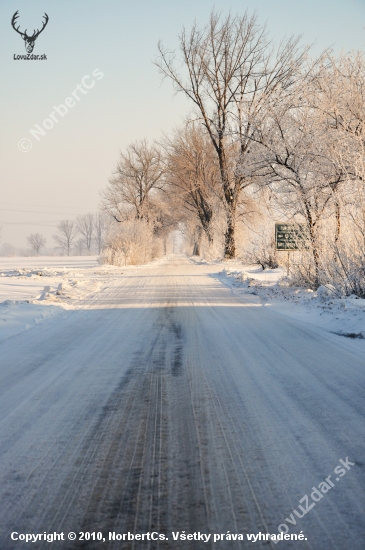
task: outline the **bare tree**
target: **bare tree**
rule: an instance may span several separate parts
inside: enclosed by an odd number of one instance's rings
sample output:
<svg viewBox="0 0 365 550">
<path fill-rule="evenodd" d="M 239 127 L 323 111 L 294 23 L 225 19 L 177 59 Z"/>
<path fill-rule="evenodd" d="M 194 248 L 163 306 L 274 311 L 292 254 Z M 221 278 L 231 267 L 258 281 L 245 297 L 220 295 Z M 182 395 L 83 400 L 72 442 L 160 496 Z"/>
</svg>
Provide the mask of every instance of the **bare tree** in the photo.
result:
<svg viewBox="0 0 365 550">
<path fill-rule="evenodd" d="M 357 180 L 357 176 L 355 167 L 359 141 L 358 137 L 362 142 L 361 134 L 364 134 L 365 64 L 363 55 L 359 53 L 340 54 L 339 58 L 335 58 L 332 53 L 326 52 L 319 61 L 311 78 L 304 88 L 304 92 L 307 96 L 307 108 L 314 110 L 319 118 L 324 129 L 325 137 L 324 143 L 327 150 L 327 157 L 331 159 L 338 177 L 328 175 L 327 179 L 333 195 L 331 203 L 336 224 L 335 231 L 335 241 L 339 240 L 341 228 L 341 209 L 348 182 Z"/>
<path fill-rule="evenodd" d="M 54 235 L 53 237 L 56 242 L 62 250 L 64 250 L 67 254 L 69 256 L 77 235 L 77 228 L 74 222 L 69 220 L 62 220 L 57 227 L 58 234 Z"/>
<path fill-rule="evenodd" d="M 195 237 L 194 254 L 199 255 L 199 245 L 202 229 L 205 233 L 210 244 L 214 241 L 211 228 L 215 203 L 220 192 L 219 181 L 219 168 L 214 150 L 211 141 L 204 128 L 198 128 L 191 123 L 182 128 L 178 128 L 171 138 L 166 137 L 164 143 L 167 156 L 167 164 L 168 168 L 167 179 L 170 185 L 168 192 L 176 208 L 184 213 L 185 222 L 191 218 L 194 226 L 193 232 Z"/>
<path fill-rule="evenodd" d="M 265 184 L 270 187 L 278 210 L 285 219 L 300 223 L 305 223 L 308 236 L 307 244 L 312 251 L 314 267 L 313 284 L 318 287 L 320 274 L 321 227 L 332 214 L 331 208 L 339 186 L 346 180 L 346 175 L 333 157 L 327 129 L 319 112 L 311 107 L 308 103 L 305 90 L 301 87 L 296 98 L 278 108 L 268 111 L 262 121 L 261 126 L 257 124 L 254 139 L 263 147 L 256 154 L 255 162 L 262 167 L 261 175 Z"/>
<path fill-rule="evenodd" d="M 237 170 L 237 164 L 242 165 L 249 151 L 251 134 L 255 129 L 255 119 L 263 106 L 269 102 L 280 102 L 281 93 L 288 90 L 296 79 L 298 70 L 305 57 L 305 50 L 298 48 L 299 39 L 290 39 L 282 42 L 276 51 L 271 47 L 265 28 L 258 24 L 256 16 L 248 16 L 247 12 L 242 16 L 222 18 L 219 14 L 212 12 L 208 26 L 200 30 L 195 23 L 190 33 L 183 30 L 179 38 L 183 69 L 177 67 L 174 53 L 170 53 L 159 43 L 160 58 L 157 63 L 162 75 L 171 79 L 177 91 L 182 91 L 195 105 L 198 117 L 203 123 L 210 137 L 218 158 L 220 173 L 220 179 L 226 212 L 225 256 L 229 258 L 235 257 L 235 230 L 237 206 L 242 192 L 252 181 L 252 177 Z"/>
<path fill-rule="evenodd" d="M 78 217 L 76 221 L 77 230 L 82 236 L 84 243 L 89 254 L 90 254 L 91 247 L 95 226 L 94 227 L 95 221 L 93 213 L 89 213 Z"/>
<path fill-rule="evenodd" d="M 158 191 L 164 189 L 164 181 L 163 177 L 166 170 L 164 165 L 161 151 L 159 147 L 155 145 L 149 146 L 144 140 L 130 144 L 125 153 L 121 153 L 119 161 L 107 188 L 102 194 L 102 210 L 119 222 L 130 218 L 131 214 L 137 219 L 143 219 L 150 221 L 154 215 L 154 199 Z"/>
<path fill-rule="evenodd" d="M 323 60 L 316 73 L 313 85 L 312 105 L 322 113 L 329 129 L 356 138 L 361 138 L 364 142 L 365 130 L 365 57 L 362 52 L 343 53 L 337 58 L 329 53 Z"/>
<path fill-rule="evenodd" d="M 82 256 L 84 248 L 85 242 L 83 238 L 78 238 L 75 244 L 75 248 L 77 255 Z"/>
<path fill-rule="evenodd" d="M 10 257 L 15 256 L 15 252 L 16 252 L 15 248 L 12 244 L 8 243 L 3 243 L 1 248 L 0 251 L 0 255 Z"/>
<path fill-rule="evenodd" d="M 36 234 L 30 234 L 30 235 L 27 239 L 28 243 L 32 249 L 36 254 L 38 256 L 40 251 L 42 247 L 44 247 L 46 243 L 46 239 L 39 233 L 34 233 Z"/>
<path fill-rule="evenodd" d="M 98 251 L 98 254 L 100 254 L 103 248 L 107 234 L 111 227 L 112 223 L 112 218 L 103 212 L 95 213 L 94 222 L 94 231 L 95 239 Z"/>
</svg>

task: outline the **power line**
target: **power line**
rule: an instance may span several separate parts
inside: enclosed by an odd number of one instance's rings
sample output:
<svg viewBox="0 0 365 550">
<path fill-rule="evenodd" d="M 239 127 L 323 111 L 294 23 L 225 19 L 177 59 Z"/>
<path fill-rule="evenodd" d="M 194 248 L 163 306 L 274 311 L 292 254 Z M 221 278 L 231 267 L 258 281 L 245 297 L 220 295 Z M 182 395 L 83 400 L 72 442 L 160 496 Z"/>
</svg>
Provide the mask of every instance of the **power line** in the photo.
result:
<svg viewBox="0 0 365 550">
<path fill-rule="evenodd" d="M 49 227 L 57 227 L 57 224 L 52 221 L 48 221 L 34 222 L 36 221 L 28 222 L 1 222 L 0 220 L 0 226 L 9 225 L 31 225 Z"/>
<path fill-rule="evenodd" d="M 68 213 L 62 212 L 64 213 L 56 212 L 51 212 L 37 211 L 21 210 L 17 210 L 2 208 L 0 208 L 0 211 L 18 212 L 27 213 L 47 214 L 63 215 L 72 216 L 78 215 L 75 213 Z"/>
<path fill-rule="evenodd" d="M 0 201 L 3 203 L 1 204 L 10 205 L 32 207 L 51 208 L 59 208 L 79 210 L 89 210 L 90 212 L 90 208 L 82 207 L 73 207 L 61 205 L 54 206 L 42 205 L 27 204 L 19 203 L 15 203 Z"/>
</svg>

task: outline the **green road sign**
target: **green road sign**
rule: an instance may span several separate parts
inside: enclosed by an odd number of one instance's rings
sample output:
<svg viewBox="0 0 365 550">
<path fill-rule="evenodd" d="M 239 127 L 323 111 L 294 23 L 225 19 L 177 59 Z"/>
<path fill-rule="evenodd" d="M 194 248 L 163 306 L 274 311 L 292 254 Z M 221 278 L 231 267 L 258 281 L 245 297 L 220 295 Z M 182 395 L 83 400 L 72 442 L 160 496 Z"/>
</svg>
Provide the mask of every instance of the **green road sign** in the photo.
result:
<svg viewBox="0 0 365 550">
<path fill-rule="evenodd" d="M 303 241 L 305 234 L 305 226 L 296 224 L 275 224 L 275 235 L 276 249 L 279 250 L 289 251 L 292 250 L 297 250 L 303 247 L 299 246 L 301 241 Z"/>
</svg>

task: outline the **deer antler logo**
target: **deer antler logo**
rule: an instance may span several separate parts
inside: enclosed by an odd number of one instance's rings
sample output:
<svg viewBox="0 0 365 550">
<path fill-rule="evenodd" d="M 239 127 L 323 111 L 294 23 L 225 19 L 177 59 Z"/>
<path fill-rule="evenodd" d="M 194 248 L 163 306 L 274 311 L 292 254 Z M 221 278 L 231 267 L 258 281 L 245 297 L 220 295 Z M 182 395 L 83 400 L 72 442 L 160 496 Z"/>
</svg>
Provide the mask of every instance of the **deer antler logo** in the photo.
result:
<svg viewBox="0 0 365 550">
<path fill-rule="evenodd" d="M 27 29 L 23 32 L 19 31 L 20 24 L 17 28 L 15 25 L 19 16 L 17 10 L 12 18 L 11 22 L 12 26 L 17 33 L 21 35 L 22 38 L 25 42 L 25 48 L 28 53 L 32 53 L 34 48 L 35 42 L 41 32 L 43 31 L 47 24 L 49 19 L 48 15 L 45 13 L 43 17 L 46 20 L 42 22 L 42 28 L 39 30 L 34 30 L 33 35 L 29 36 L 27 34 Z"/>
</svg>

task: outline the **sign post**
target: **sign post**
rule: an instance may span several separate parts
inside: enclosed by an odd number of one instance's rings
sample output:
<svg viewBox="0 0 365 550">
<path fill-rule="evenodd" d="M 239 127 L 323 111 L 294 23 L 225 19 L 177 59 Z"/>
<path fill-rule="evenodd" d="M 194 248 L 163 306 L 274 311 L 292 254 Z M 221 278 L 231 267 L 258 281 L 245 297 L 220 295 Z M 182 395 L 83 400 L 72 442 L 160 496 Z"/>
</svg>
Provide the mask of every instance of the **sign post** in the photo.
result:
<svg viewBox="0 0 365 550">
<path fill-rule="evenodd" d="M 281 251 L 288 251 L 287 264 L 287 273 L 289 276 L 290 270 L 290 252 L 299 249 L 300 241 L 303 241 L 305 233 L 305 229 L 303 225 L 293 224 L 288 223 L 284 224 L 275 224 L 275 236 L 276 250 Z"/>
</svg>

